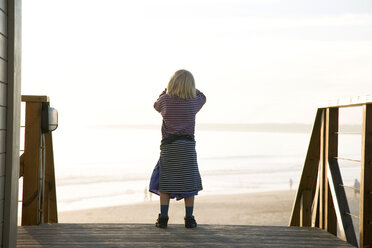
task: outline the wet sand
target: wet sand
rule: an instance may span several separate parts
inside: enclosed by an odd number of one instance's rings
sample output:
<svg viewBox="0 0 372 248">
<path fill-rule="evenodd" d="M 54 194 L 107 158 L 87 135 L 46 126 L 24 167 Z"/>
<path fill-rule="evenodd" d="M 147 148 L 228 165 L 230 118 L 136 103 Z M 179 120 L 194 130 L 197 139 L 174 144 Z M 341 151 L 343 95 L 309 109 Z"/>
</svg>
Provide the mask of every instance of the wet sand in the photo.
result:
<svg viewBox="0 0 372 248">
<path fill-rule="evenodd" d="M 288 225 L 294 199 L 296 191 L 281 191 L 232 195 L 202 196 L 197 196 L 195 202 L 194 215 L 199 224 L 222 224 L 245 225 Z M 59 212 L 59 223 L 154 223 L 159 212 L 159 197 L 154 195 L 152 201 L 147 201 L 137 204 L 73 211 L 63 212 Z M 171 200 L 169 212 L 169 224 L 176 223 L 183 223 L 184 211 L 184 205 L 183 201 L 179 201 Z"/>
</svg>

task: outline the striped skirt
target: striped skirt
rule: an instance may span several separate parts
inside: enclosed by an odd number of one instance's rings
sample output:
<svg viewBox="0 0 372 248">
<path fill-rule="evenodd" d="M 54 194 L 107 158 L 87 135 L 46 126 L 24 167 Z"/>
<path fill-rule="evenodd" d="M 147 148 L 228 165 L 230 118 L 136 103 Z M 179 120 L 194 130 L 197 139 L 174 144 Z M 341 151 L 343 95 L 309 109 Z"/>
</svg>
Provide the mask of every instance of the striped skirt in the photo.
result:
<svg viewBox="0 0 372 248">
<path fill-rule="evenodd" d="M 198 191 L 202 190 L 202 183 L 198 167 L 196 150 L 195 149 L 195 141 L 180 139 L 182 140 L 175 140 L 174 142 L 161 145 L 161 151 L 160 158 L 153 172 L 150 183 L 150 191 L 157 194 L 162 192 L 171 194 L 171 198 L 181 199 L 189 196 L 196 195 Z"/>
</svg>

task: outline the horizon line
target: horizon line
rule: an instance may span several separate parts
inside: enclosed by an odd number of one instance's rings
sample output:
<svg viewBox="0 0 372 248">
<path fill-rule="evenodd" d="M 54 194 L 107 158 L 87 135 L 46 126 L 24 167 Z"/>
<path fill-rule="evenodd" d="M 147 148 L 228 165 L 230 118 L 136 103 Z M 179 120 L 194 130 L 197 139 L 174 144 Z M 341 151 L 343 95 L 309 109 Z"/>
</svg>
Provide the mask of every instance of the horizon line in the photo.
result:
<svg viewBox="0 0 372 248">
<path fill-rule="evenodd" d="M 312 132 L 313 124 L 305 123 L 277 123 L 274 122 L 270 123 L 202 123 L 196 124 L 196 130 L 215 131 L 227 131 L 250 132 L 270 132 L 303 133 L 307 133 Z M 133 129 L 158 129 L 162 124 L 150 124 L 152 123 L 140 124 L 121 123 L 119 124 L 97 124 L 90 127 L 109 128 L 116 128 L 120 129 L 124 128 Z M 361 130 L 361 124 L 341 124 L 342 131 L 355 132 Z"/>
</svg>

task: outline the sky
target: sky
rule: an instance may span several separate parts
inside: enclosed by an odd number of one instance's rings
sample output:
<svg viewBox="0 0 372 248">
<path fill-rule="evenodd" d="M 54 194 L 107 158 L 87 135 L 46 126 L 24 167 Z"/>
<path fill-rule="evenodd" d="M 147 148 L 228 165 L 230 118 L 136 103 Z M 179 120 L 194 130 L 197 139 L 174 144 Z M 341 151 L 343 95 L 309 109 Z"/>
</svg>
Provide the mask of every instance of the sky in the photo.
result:
<svg viewBox="0 0 372 248">
<path fill-rule="evenodd" d="M 153 103 L 166 86 L 172 74 L 179 69 L 187 69 L 193 73 L 197 86 L 207 97 L 207 103 L 196 118 L 199 123 L 259 123 L 263 122 L 298 123 L 313 123 L 318 105 L 331 99 L 372 94 L 372 2 L 368 0 L 243 0 L 138 0 L 134 1 L 114 0 L 34 0 L 23 2 L 23 37 L 22 94 L 49 95 L 51 100 L 51 105 L 59 111 L 59 120 L 63 125 L 140 124 L 159 124 L 162 118 L 153 108 Z"/>
</svg>

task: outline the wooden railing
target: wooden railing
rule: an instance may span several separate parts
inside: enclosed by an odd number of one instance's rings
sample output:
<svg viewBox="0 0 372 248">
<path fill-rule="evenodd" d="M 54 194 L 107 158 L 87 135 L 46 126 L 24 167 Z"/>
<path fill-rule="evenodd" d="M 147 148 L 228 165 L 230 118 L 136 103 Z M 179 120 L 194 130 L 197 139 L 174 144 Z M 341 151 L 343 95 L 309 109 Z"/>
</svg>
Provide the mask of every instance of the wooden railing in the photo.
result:
<svg viewBox="0 0 372 248">
<path fill-rule="evenodd" d="M 339 118 L 339 108 L 358 106 L 362 106 L 363 112 L 361 158 L 360 160 L 353 160 L 361 163 L 360 203 L 359 216 L 353 216 L 359 218 L 359 247 L 372 247 L 372 97 L 368 96 L 333 101 L 318 108 L 305 161 L 301 178 L 292 211 L 290 222 L 290 226 L 309 226 L 321 228 L 337 236 L 337 224 L 341 238 L 354 246 L 358 246 L 358 243 L 352 221 L 352 215 L 350 211 L 338 162 L 338 152 Z"/>
<path fill-rule="evenodd" d="M 42 132 L 42 109 L 49 106 L 49 97 L 45 96 L 22 96 L 22 101 L 26 103 L 25 132 L 25 137 L 24 152 L 20 158 L 20 177 L 23 177 L 22 217 L 22 225 L 35 225 L 43 223 L 58 223 L 56 194 L 53 149 L 52 138 L 52 132 Z"/>
</svg>

